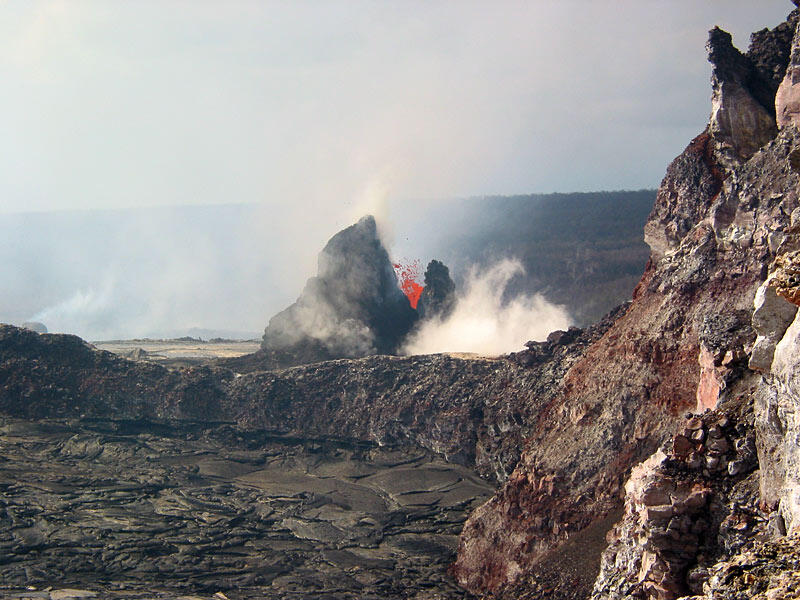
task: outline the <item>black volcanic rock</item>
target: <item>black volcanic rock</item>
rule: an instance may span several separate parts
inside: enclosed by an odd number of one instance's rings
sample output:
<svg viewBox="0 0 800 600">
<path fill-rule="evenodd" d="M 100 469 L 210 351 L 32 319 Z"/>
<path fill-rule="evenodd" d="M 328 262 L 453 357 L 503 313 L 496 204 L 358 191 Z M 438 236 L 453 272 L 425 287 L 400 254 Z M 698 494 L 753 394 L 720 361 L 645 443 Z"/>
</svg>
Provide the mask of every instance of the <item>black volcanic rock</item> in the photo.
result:
<svg viewBox="0 0 800 600">
<path fill-rule="evenodd" d="M 366 216 L 358 222 L 333 236 L 318 257 L 318 275 L 309 279 L 301 295 L 294 304 L 273 317 L 266 328 L 262 344 L 263 352 L 281 366 L 338 358 L 393 353 L 416 320 L 417 315 L 400 289 L 389 257 L 379 238 L 374 217 Z"/>
<path fill-rule="evenodd" d="M 173 600 L 193 598 L 200 600 L 276 600 L 286 598 L 322 598 L 342 600 L 381 600 L 419 597 L 432 588 L 440 600 L 465 598 L 447 571 L 461 525 L 469 511 L 484 500 L 492 488 L 467 469 L 445 463 L 425 451 L 378 448 L 371 444 L 295 439 L 238 431 L 226 425 L 182 424 L 162 427 L 120 420 L 56 420 L 37 422 L 0 418 L 0 598 L 51 600 L 80 598 Z"/>
<path fill-rule="evenodd" d="M 789 63 L 793 36 L 800 12 L 795 10 L 788 16 L 787 20 L 771 30 L 766 28 L 751 34 L 751 44 L 746 54 L 760 74 L 761 78 L 768 83 L 774 96 L 783 78 Z"/>
<path fill-rule="evenodd" d="M 424 287 L 417 305 L 417 311 L 421 319 L 436 318 L 446 318 L 453 309 L 455 302 L 455 284 L 450 276 L 449 268 L 439 260 L 432 260 L 427 266 L 424 276 Z"/>
</svg>

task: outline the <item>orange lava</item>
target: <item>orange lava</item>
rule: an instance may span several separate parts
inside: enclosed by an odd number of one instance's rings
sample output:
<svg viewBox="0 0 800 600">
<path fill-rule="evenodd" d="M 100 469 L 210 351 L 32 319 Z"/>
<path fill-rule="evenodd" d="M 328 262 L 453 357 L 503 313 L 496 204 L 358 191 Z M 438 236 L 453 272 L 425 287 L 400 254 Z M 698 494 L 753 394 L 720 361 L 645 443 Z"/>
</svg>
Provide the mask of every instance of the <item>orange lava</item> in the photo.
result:
<svg viewBox="0 0 800 600">
<path fill-rule="evenodd" d="M 416 309 L 419 299 L 424 287 L 418 283 L 420 276 L 420 268 L 418 259 L 411 261 L 406 261 L 399 263 L 393 264 L 396 273 L 402 290 L 407 297 L 412 308 Z"/>
</svg>

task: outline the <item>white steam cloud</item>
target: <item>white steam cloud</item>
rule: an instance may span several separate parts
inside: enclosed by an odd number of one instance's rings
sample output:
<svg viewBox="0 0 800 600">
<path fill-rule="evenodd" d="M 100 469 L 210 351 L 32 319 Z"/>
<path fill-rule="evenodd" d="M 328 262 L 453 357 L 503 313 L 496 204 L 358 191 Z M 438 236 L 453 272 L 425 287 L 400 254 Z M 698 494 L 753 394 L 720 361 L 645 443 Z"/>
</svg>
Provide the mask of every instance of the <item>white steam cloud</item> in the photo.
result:
<svg viewBox="0 0 800 600">
<path fill-rule="evenodd" d="M 109 317 L 113 309 L 114 287 L 113 283 L 109 278 L 101 288 L 93 289 L 77 290 L 72 296 L 57 304 L 44 309 L 33 317 L 33 321 L 44 321 L 56 331 L 67 330 L 73 328 L 78 329 L 97 322 Z"/>
<path fill-rule="evenodd" d="M 514 277 L 523 273 L 524 269 L 520 261 L 515 259 L 505 259 L 481 271 L 476 268 L 471 269 L 467 277 L 464 292 L 458 296 L 455 307 L 451 314 L 443 320 L 435 319 L 423 322 L 413 334 L 403 350 L 408 354 L 423 354 L 443 352 L 469 352 L 487 355 L 497 355 L 521 349 L 526 341 L 544 339 L 551 331 L 567 328 L 570 324 L 569 314 L 563 307 L 550 303 L 539 294 L 529 295 L 522 294 L 504 301 L 505 290 Z"/>
</svg>

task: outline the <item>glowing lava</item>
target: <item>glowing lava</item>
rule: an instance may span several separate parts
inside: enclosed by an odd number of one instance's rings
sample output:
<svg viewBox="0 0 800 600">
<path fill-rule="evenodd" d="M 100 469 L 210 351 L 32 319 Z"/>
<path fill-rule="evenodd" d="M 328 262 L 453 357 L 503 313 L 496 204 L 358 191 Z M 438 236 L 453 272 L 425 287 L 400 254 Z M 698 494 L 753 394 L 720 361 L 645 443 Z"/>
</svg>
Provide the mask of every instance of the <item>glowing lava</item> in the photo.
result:
<svg viewBox="0 0 800 600">
<path fill-rule="evenodd" d="M 407 297 L 412 308 L 416 309 L 421 294 L 424 288 L 418 281 L 420 278 L 420 269 L 418 260 L 414 260 L 393 264 L 396 273 L 402 290 Z"/>
</svg>

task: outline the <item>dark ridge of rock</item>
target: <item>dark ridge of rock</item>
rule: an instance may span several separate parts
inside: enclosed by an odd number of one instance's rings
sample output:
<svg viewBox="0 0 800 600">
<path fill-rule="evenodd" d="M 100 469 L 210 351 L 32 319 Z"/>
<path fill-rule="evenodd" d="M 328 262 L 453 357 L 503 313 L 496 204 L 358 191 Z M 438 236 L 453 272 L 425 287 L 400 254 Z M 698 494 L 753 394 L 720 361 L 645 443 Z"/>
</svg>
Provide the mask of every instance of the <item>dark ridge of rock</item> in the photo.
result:
<svg viewBox="0 0 800 600">
<path fill-rule="evenodd" d="M 89 417 L 106 417 L 157 420 L 166 418 L 217 421 L 228 420 L 221 410 L 220 400 L 226 383 L 234 374 L 223 370 L 201 367 L 180 371 L 172 371 L 158 365 L 126 360 L 104 351 L 99 351 L 76 336 L 61 334 L 40 335 L 28 330 L 0 324 L 0 413 L 24 418 Z"/>
<path fill-rule="evenodd" d="M 786 21 L 771 30 L 766 28 L 756 32 L 751 35 L 750 45 L 746 54 L 763 79 L 770 87 L 773 100 L 787 70 L 791 54 L 792 41 L 797 24 L 800 11 L 794 10 L 789 15 Z"/>
<path fill-rule="evenodd" d="M 424 274 L 424 287 L 417 305 L 417 311 L 420 319 L 444 319 L 451 313 L 455 303 L 455 284 L 450 276 L 449 268 L 439 260 L 432 260 L 428 265 Z"/>
<path fill-rule="evenodd" d="M 389 257 L 379 238 L 374 217 L 368 216 L 333 236 L 318 256 L 318 275 L 309 279 L 301 295 L 294 304 L 271 318 L 263 338 L 262 349 L 279 367 L 330 359 L 394 353 L 416 320 L 417 315 L 400 289 Z"/>
<path fill-rule="evenodd" d="M 608 319 L 588 329 L 575 331 L 570 343 L 550 344 L 531 361 L 525 351 L 502 359 L 462 358 L 446 355 L 399 357 L 379 356 L 353 360 L 340 360 L 296 367 L 284 371 L 253 373 L 237 378 L 230 388 L 226 411 L 242 426 L 256 429 L 265 428 L 323 436 L 341 436 L 387 444 L 412 444 L 424 447 L 456 463 L 475 466 L 482 477 L 502 482 L 514 468 L 519 458 L 522 441 L 540 414 L 559 393 L 564 374 L 582 355 L 586 348 L 606 331 L 613 321 Z"/>
<path fill-rule="evenodd" d="M 446 355 L 400 357 L 380 356 L 322 362 L 274 372 L 258 372 L 237 376 L 227 369 L 204 367 L 170 370 L 158 365 L 130 361 L 96 349 L 73 335 L 40 335 L 10 326 L 0 326 L 0 414 L 23 418 L 87 417 L 162 421 L 232 422 L 242 429 L 279 431 L 303 437 L 330 437 L 426 448 L 456 463 L 475 467 L 484 478 L 502 482 L 515 467 L 524 435 L 543 407 L 558 394 L 565 371 L 612 325 L 613 317 L 585 330 L 570 330 L 571 339 L 549 342 L 530 361 L 526 351 L 506 358 L 462 358 Z"/>
</svg>

